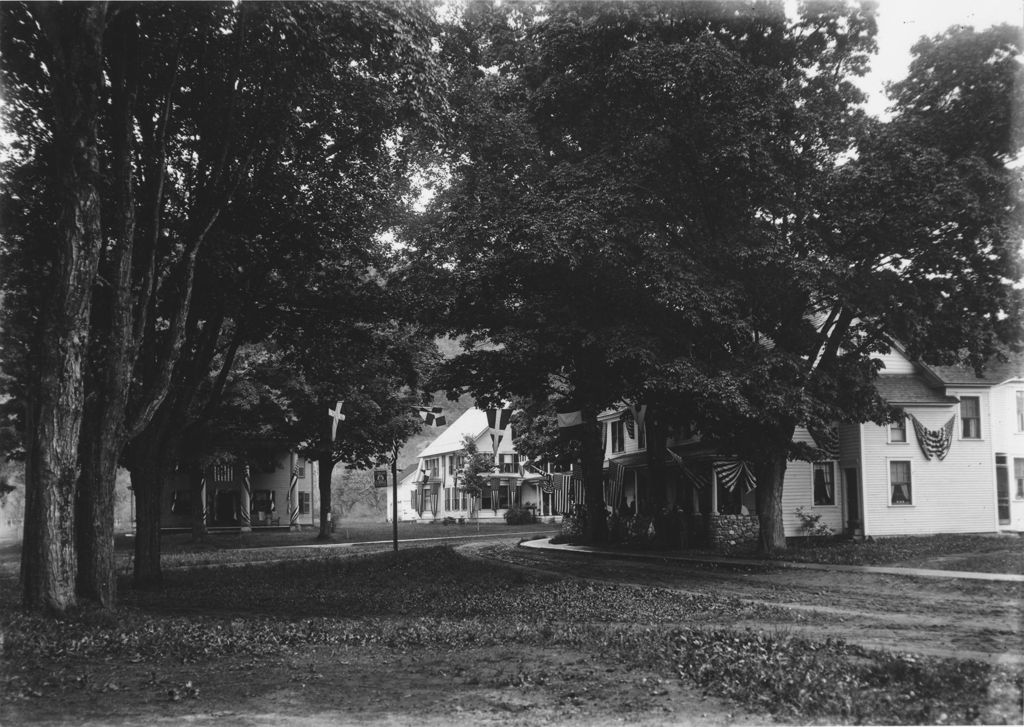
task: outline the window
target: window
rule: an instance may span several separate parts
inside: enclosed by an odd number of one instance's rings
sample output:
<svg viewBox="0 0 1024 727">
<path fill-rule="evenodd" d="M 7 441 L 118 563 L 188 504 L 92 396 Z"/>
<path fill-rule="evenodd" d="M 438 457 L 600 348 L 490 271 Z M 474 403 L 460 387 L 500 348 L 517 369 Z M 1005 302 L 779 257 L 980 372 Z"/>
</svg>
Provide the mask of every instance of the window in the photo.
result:
<svg viewBox="0 0 1024 727">
<path fill-rule="evenodd" d="M 298 492 L 299 510 L 299 514 L 311 514 L 311 494 L 307 492 Z"/>
<path fill-rule="evenodd" d="M 836 505 L 835 480 L 835 462 L 819 462 L 813 464 L 813 490 L 814 506 L 832 506 Z"/>
<path fill-rule="evenodd" d="M 1024 499 L 1024 459 L 1020 458 L 1014 458 L 1014 475 L 1016 486 L 1016 491 L 1015 495 L 1016 499 Z"/>
<path fill-rule="evenodd" d="M 646 449 L 646 423 L 639 425 L 638 434 L 638 449 Z"/>
<path fill-rule="evenodd" d="M 889 429 L 890 443 L 907 443 L 906 417 L 901 417 L 896 421 L 892 422 Z"/>
<path fill-rule="evenodd" d="M 891 499 L 890 501 L 892 505 L 908 505 L 912 504 L 912 494 L 911 465 L 910 461 L 902 460 L 894 460 L 890 462 L 890 481 Z"/>
<path fill-rule="evenodd" d="M 171 505 L 171 513 L 182 516 L 190 515 L 192 511 L 191 502 L 191 492 L 187 489 L 177 489 L 172 492 Z"/>
<path fill-rule="evenodd" d="M 1016 409 L 1017 431 L 1020 432 L 1024 432 L 1024 390 L 1018 390 L 1016 393 Z"/>
<path fill-rule="evenodd" d="M 424 461 L 424 468 L 427 472 L 430 478 L 435 479 L 440 476 L 439 467 L 440 462 L 438 458 L 431 458 Z"/>
<path fill-rule="evenodd" d="M 510 498 L 509 494 L 510 490 L 510 486 L 508 480 L 502 479 L 499 486 L 499 503 L 498 505 L 499 509 L 504 508 L 510 508 Z"/>
<path fill-rule="evenodd" d="M 274 492 L 271 490 L 255 490 L 252 495 L 251 510 L 254 512 L 270 513 L 276 510 Z"/>
<path fill-rule="evenodd" d="M 500 454 L 500 472 L 504 474 L 514 474 L 518 473 L 519 458 L 519 454 Z"/>
<path fill-rule="evenodd" d="M 961 397 L 960 409 L 960 413 L 962 425 L 962 439 L 980 439 L 981 435 L 980 426 L 980 401 L 979 397 Z"/>
<path fill-rule="evenodd" d="M 297 464 L 297 479 L 304 479 L 306 475 L 306 469 L 304 460 L 300 460 Z"/>
<path fill-rule="evenodd" d="M 624 422 L 620 420 L 610 422 L 611 432 L 611 452 L 614 453 L 622 452 L 624 449 Z"/>
</svg>

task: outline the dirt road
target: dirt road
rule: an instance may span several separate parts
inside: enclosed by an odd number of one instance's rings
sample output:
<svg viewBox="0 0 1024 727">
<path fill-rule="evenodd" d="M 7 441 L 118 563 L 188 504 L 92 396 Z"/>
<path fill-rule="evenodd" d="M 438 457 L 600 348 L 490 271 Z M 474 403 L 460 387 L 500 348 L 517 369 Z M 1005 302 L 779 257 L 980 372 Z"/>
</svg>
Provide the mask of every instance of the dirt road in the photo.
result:
<svg viewBox="0 0 1024 727">
<path fill-rule="evenodd" d="M 611 558 L 560 551 L 542 551 L 489 544 L 467 544 L 459 547 L 460 552 L 529 568 L 570 576 L 642 586 L 654 585 L 689 593 L 712 593 L 785 608 L 778 621 L 734 622 L 729 626 L 787 633 L 800 633 L 819 638 L 839 638 L 862 646 L 926 655 L 978 659 L 1000 664 L 1024 664 L 1024 584 L 811 570 L 792 570 L 779 567 L 708 565 L 670 561 Z"/>
</svg>

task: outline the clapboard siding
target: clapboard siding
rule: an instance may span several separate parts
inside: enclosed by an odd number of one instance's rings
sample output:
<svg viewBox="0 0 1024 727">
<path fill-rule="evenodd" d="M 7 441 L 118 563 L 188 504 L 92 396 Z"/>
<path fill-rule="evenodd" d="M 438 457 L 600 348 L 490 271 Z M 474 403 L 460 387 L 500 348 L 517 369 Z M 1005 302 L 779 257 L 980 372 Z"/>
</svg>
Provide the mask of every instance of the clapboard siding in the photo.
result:
<svg viewBox="0 0 1024 727">
<path fill-rule="evenodd" d="M 1024 432 L 1018 431 L 1016 406 L 1016 395 L 1018 391 L 1024 391 L 1024 381 L 1017 379 L 992 388 L 991 398 L 993 429 L 993 452 L 1007 455 L 1007 472 L 1009 480 L 1009 490 L 1010 522 L 1002 526 L 1018 531 L 1024 531 L 1024 499 L 1017 498 L 1017 490 L 1015 478 L 1015 460 L 1024 460 Z"/>
<path fill-rule="evenodd" d="M 988 409 L 988 391 L 974 389 L 966 393 L 980 397 L 982 410 L 982 439 L 965 441 L 959 437 L 959 417 L 950 452 L 944 460 L 926 459 L 921 451 L 912 427 L 908 425 L 908 443 L 889 443 L 887 427 L 870 424 L 862 424 L 862 473 L 865 516 L 865 534 L 873 536 L 993 531 L 996 527 L 993 457 Z M 889 462 L 894 459 L 911 461 L 912 505 L 890 505 Z M 956 406 L 933 408 L 907 408 L 926 428 L 935 429 L 942 427 L 957 411 Z"/>
<path fill-rule="evenodd" d="M 915 374 L 916 370 L 913 363 L 895 349 L 886 354 L 875 354 L 872 358 L 880 360 L 884 365 L 883 374 Z"/>
<path fill-rule="evenodd" d="M 813 463 L 801 461 L 789 461 L 784 480 L 782 504 L 785 533 L 788 537 L 804 535 L 801 522 L 796 513 L 797 508 L 803 507 L 807 511 L 822 514 L 822 522 L 832 528 L 834 532 L 841 532 L 843 523 L 842 510 L 842 489 L 839 464 L 835 462 L 836 492 L 836 506 L 815 506 L 813 494 Z M 805 429 L 797 428 L 793 438 L 794 442 L 814 445 L 814 441 Z"/>
</svg>

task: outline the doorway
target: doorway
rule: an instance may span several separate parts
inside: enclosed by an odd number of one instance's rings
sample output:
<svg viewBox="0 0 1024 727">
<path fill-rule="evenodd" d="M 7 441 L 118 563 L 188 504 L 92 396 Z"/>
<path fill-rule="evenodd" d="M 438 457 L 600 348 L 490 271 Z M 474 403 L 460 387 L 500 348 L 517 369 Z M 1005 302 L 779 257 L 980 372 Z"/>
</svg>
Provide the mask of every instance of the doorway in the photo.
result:
<svg viewBox="0 0 1024 727">
<path fill-rule="evenodd" d="M 863 535 L 863 527 L 860 506 L 858 471 L 855 467 L 843 468 L 845 485 L 846 523 L 846 532 L 850 535 Z"/>
<path fill-rule="evenodd" d="M 240 507 L 240 493 L 236 491 L 227 491 L 219 490 L 216 494 L 215 500 L 214 517 L 214 525 L 239 525 L 238 515 Z"/>
<path fill-rule="evenodd" d="M 1010 494 L 1008 460 L 1006 454 L 995 454 L 996 468 L 996 483 L 997 495 L 998 517 L 1000 525 L 1008 525 L 1010 522 Z"/>
</svg>

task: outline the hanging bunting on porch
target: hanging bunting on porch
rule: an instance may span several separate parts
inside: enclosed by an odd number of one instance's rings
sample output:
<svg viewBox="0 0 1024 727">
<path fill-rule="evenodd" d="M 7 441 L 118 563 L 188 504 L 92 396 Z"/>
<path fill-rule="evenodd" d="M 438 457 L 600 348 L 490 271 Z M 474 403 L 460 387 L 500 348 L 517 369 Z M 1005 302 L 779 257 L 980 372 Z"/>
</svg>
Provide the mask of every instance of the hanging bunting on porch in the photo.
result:
<svg viewBox="0 0 1024 727">
<path fill-rule="evenodd" d="M 498 453 L 501 441 L 508 426 L 512 411 L 511 409 L 500 408 L 487 410 L 487 417 L 489 432 L 491 438 L 495 464 L 499 464 L 499 457 Z"/>
<path fill-rule="evenodd" d="M 438 428 L 446 426 L 446 420 L 441 407 L 414 407 L 413 411 L 417 413 L 426 426 Z"/>
<path fill-rule="evenodd" d="M 204 471 L 200 478 L 199 499 L 199 506 L 202 510 L 201 515 L 201 519 L 203 523 L 208 523 L 209 510 L 207 504 L 208 497 L 206 476 Z"/>
<path fill-rule="evenodd" d="M 930 459 L 934 456 L 942 461 L 947 455 L 952 443 L 955 421 L 955 415 L 948 420 L 942 428 L 934 430 L 928 429 L 911 413 L 910 416 L 919 445 L 926 459 Z"/>
<path fill-rule="evenodd" d="M 609 461 L 609 479 L 608 500 L 607 504 L 616 509 L 619 507 L 623 494 L 623 484 L 625 472 L 625 467 L 619 463 L 614 461 Z"/>
<path fill-rule="evenodd" d="M 491 492 L 491 502 L 493 511 L 496 513 L 499 508 L 500 490 L 500 480 L 496 479 L 491 479 L 492 484 L 490 488 Z"/>
<path fill-rule="evenodd" d="M 438 512 L 439 500 L 440 481 L 436 481 L 430 484 L 430 505 L 432 514 L 435 518 Z"/>
<path fill-rule="evenodd" d="M 516 507 L 517 481 L 513 479 L 508 480 L 509 498 L 509 507 Z"/>
<path fill-rule="evenodd" d="M 839 459 L 840 449 L 840 440 L 837 426 L 833 426 L 824 429 L 812 428 L 808 430 L 817 448 L 822 451 L 827 459 Z"/>
<path fill-rule="evenodd" d="M 743 483 L 745 492 L 749 492 L 756 488 L 756 477 L 748 464 L 741 460 L 714 462 L 714 468 L 718 481 L 728 491 L 733 491 L 739 483 Z"/>
</svg>

